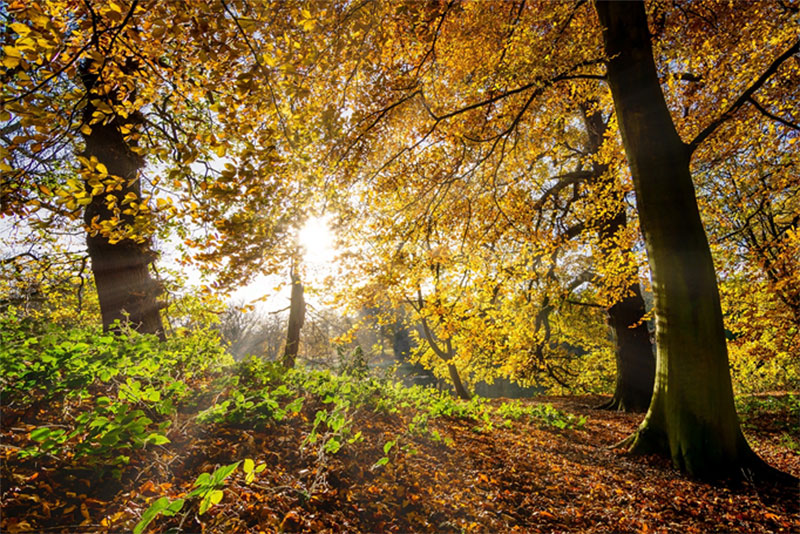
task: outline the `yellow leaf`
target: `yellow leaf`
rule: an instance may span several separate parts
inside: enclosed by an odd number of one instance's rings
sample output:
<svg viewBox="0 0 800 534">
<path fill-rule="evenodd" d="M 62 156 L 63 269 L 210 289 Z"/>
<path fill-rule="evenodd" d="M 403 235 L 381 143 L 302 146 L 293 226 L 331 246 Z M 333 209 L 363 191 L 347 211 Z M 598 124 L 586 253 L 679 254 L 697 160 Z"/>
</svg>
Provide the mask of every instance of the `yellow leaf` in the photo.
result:
<svg viewBox="0 0 800 534">
<path fill-rule="evenodd" d="M 100 163 L 99 162 L 96 166 L 95 170 L 103 176 L 107 176 L 108 172 L 107 168 L 104 164 Z"/>
<path fill-rule="evenodd" d="M 7 57 L 16 58 L 22 58 L 21 53 L 17 48 L 10 46 L 5 46 L 4 45 L 3 50 Z"/>
<path fill-rule="evenodd" d="M 270 67 L 274 67 L 277 63 L 277 59 L 274 57 L 265 53 L 265 54 L 262 55 L 262 58 L 266 64 Z"/>
<path fill-rule="evenodd" d="M 92 130 L 90 126 L 87 124 L 85 124 L 81 126 L 80 131 L 87 136 L 91 134 Z"/>
<path fill-rule="evenodd" d="M 30 28 L 24 24 L 17 22 L 10 24 L 10 28 L 16 33 L 21 36 L 24 36 L 30 33 Z"/>
<path fill-rule="evenodd" d="M 9 69 L 15 68 L 20 62 L 20 58 L 16 57 L 7 56 L 2 59 L 2 62 L 3 66 Z"/>
</svg>

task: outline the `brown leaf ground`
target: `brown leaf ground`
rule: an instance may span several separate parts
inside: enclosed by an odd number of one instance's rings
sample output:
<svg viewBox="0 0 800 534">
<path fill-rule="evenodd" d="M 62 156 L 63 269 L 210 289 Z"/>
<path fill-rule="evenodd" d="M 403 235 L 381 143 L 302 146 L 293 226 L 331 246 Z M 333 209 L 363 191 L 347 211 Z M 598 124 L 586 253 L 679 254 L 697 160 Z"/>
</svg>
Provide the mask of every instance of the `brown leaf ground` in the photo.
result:
<svg viewBox="0 0 800 534">
<path fill-rule="evenodd" d="M 499 418 L 492 429 L 477 429 L 474 420 L 441 417 L 430 424 L 442 435 L 442 442 L 408 432 L 411 412 L 387 415 L 361 409 L 354 414 L 354 428 L 360 429 L 365 440 L 350 444 L 329 458 L 301 448 L 315 407 L 310 405 L 294 418 L 260 431 L 221 425 L 199 428 L 188 419 L 175 421 L 170 432 L 171 444 L 137 452 L 120 480 L 98 478 L 80 464 L 72 465 L 68 458 L 18 461 L 14 447 L 27 446 L 32 414 L 3 409 L 2 532 L 130 532 L 150 503 L 161 495 L 175 498 L 186 493 L 199 473 L 249 457 L 268 466 L 249 486 L 240 470 L 230 478 L 221 502 L 200 517 L 195 506 L 173 518 L 158 517 L 150 526 L 150 532 L 270 533 L 275 532 L 534 532 L 741 533 L 800 532 L 797 491 L 747 485 L 712 485 L 691 480 L 673 470 L 667 461 L 654 457 L 630 457 L 608 447 L 632 433 L 642 416 L 594 410 L 601 397 L 540 397 L 526 402 L 551 402 L 557 409 L 588 417 L 583 430 L 559 430 L 523 419 L 507 429 Z M 800 477 L 800 453 L 788 445 L 775 423 L 781 414 L 749 418 L 745 430 L 756 451 L 773 466 Z M 58 422 L 60 406 L 39 406 L 35 424 Z M 372 467 L 383 454 L 383 444 L 397 439 L 386 466 Z"/>
</svg>

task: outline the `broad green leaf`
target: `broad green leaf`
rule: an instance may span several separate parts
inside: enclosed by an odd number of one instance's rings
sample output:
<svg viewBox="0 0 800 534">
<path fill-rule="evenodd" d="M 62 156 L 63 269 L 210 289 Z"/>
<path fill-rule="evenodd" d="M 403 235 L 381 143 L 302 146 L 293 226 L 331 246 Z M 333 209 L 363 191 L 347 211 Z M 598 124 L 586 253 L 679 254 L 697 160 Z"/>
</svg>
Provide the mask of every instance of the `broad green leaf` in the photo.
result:
<svg viewBox="0 0 800 534">
<path fill-rule="evenodd" d="M 46 440 L 49 436 L 51 432 L 50 428 L 46 427 L 41 427 L 34 430 L 30 433 L 30 438 L 35 441 L 41 442 Z"/>
</svg>

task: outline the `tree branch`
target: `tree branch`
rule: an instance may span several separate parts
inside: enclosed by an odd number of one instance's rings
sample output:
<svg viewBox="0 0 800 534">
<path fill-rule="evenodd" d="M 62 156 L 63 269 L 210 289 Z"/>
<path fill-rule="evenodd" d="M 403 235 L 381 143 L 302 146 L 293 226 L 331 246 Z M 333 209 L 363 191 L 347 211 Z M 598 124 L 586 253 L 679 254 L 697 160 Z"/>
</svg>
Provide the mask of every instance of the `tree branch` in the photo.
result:
<svg viewBox="0 0 800 534">
<path fill-rule="evenodd" d="M 739 96 L 727 110 L 703 129 L 691 142 L 686 145 L 690 156 L 704 140 L 716 131 L 718 127 L 734 115 L 745 103 L 749 101 L 755 92 L 777 71 L 781 64 L 800 50 L 800 38 L 788 49 L 774 60 L 759 78 Z"/>
<path fill-rule="evenodd" d="M 800 130 L 800 126 L 772 113 L 767 110 L 758 102 L 751 96 L 748 100 L 754 107 L 764 115 L 770 118 L 775 121 L 780 123 L 788 127 L 796 130 Z"/>
</svg>

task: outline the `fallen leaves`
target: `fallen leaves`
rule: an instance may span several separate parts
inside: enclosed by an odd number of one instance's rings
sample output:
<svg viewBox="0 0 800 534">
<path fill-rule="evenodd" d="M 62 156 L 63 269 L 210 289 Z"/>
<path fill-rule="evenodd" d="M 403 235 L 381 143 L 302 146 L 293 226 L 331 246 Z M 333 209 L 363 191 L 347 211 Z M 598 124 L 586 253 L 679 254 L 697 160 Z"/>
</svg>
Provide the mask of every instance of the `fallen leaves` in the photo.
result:
<svg viewBox="0 0 800 534">
<path fill-rule="evenodd" d="M 347 445 L 322 466 L 299 450 L 304 438 L 303 427 L 288 421 L 263 430 L 241 429 L 223 425 L 199 428 L 184 420 L 177 424 L 186 431 L 165 446 L 170 461 L 162 462 L 160 449 L 136 450 L 120 480 L 80 478 L 80 466 L 66 467 L 53 459 L 19 462 L 3 456 L 2 532 L 66 531 L 78 524 L 82 532 L 129 532 L 150 504 L 161 498 L 185 498 L 198 474 L 242 459 L 239 453 L 257 451 L 218 496 L 222 499 L 201 516 L 192 513 L 183 519 L 182 532 L 270 533 L 275 532 L 623 532 L 654 533 L 687 532 L 790 532 L 799 530 L 796 495 L 746 485 L 731 487 L 706 485 L 683 477 L 661 458 L 632 458 L 607 448 L 635 429 L 640 416 L 590 410 L 597 398 L 546 398 L 558 408 L 588 417 L 584 430 L 553 430 L 525 421 L 478 432 L 459 418 L 442 418 L 430 424 L 454 442 L 448 447 L 422 436 L 403 434 L 413 415 L 410 408 L 392 415 L 356 410 L 353 423 L 364 439 Z M 751 427 L 751 433 L 761 450 L 774 451 L 773 465 L 796 474 L 800 473 L 800 455 L 779 450 L 769 435 Z M 156 518 L 146 532 L 163 532 L 182 523 L 178 516 Z M 25 429 L 3 428 L 3 443 L 19 443 L 25 439 Z M 370 469 L 376 459 L 388 454 L 392 459 L 379 469 Z M 307 490 L 317 480 L 320 489 L 311 495 Z M 314 405 L 308 404 L 306 417 L 313 416 Z"/>
</svg>

